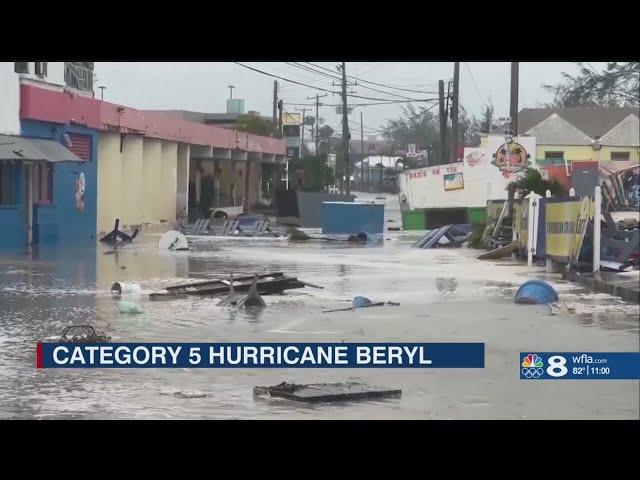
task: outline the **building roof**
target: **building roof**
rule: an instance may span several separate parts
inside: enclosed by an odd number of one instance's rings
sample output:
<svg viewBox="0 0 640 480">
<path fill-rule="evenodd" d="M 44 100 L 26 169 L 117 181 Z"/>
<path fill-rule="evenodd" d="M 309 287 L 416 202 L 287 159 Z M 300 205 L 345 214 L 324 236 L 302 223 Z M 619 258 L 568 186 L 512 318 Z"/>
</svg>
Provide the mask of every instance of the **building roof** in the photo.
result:
<svg viewBox="0 0 640 480">
<path fill-rule="evenodd" d="M 152 110 L 156 112 L 169 114 L 178 116 L 184 119 L 200 123 L 227 123 L 225 122 L 234 123 L 239 116 L 251 114 L 249 112 L 244 114 L 238 113 L 212 113 L 198 112 L 186 110 Z M 271 120 L 273 118 L 259 115 L 263 119 Z"/>
<path fill-rule="evenodd" d="M 16 136 L 0 135 L 0 161 L 5 161 L 9 160 L 18 161 L 44 161 L 53 163 L 64 162 L 82 162 L 84 161 L 66 148 L 60 143 L 53 140 L 30 138 Z"/>
<path fill-rule="evenodd" d="M 21 84 L 20 89 L 20 118 L 63 124 L 72 124 L 103 131 L 118 131 L 125 134 L 144 135 L 148 137 L 194 145 L 207 146 L 215 148 L 237 150 L 248 152 L 282 156 L 286 155 L 286 148 L 284 140 L 236 131 L 202 123 L 157 111 L 140 110 L 95 99 L 79 96 L 26 84 Z"/>
<path fill-rule="evenodd" d="M 592 138 L 603 136 L 623 120 L 630 115 L 640 116 L 639 109 L 630 107 L 622 108 L 571 107 L 573 108 L 526 108 L 520 111 L 518 117 L 518 130 L 523 133 L 527 132 L 550 116 L 555 113 L 574 126 Z"/>
</svg>

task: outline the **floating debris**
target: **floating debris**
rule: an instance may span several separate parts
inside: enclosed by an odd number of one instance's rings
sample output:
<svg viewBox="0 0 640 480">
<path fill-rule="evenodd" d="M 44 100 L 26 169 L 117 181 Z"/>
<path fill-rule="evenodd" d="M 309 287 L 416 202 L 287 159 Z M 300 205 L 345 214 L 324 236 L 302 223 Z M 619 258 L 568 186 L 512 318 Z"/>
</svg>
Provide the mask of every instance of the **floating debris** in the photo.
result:
<svg viewBox="0 0 640 480">
<path fill-rule="evenodd" d="M 175 251 L 188 250 L 189 248 L 187 239 L 185 235 L 178 231 L 172 231 L 167 232 L 161 236 L 158 246 L 160 250 L 166 250 Z"/>
<path fill-rule="evenodd" d="M 132 302 L 122 300 L 118 305 L 120 313 L 125 314 L 141 314 L 145 311 L 140 307 Z"/>
<path fill-rule="evenodd" d="M 352 302 L 352 306 L 350 307 L 340 309 L 330 310 L 323 311 L 322 313 L 330 313 L 344 311 L 348 311 L 356 309 L 380 306 L 399 306 L 401 303 L 391 302 L 373 302 L 369 299 L 365 297 L 355 296 Z"/>
<path fill-rule="evenodd" d="M 498 248 L 482 254 L 477 257 L 479 259 L 498 259 L 502 258 L 507 257 L 518 250 L 518 242 L 514 242 L 508 245 Z"/>
<path fill-rule="evenodd" d="M 517 291 L 515 298 L 515 302 L 519 304 L 548 304 L 558 301 L 558 296 L 554 288 L 547 282 L 543 280 L 531 280 L 522 284 Z"/>
<path fill-rule="evenodd" d="M 112 337 L 102 334 L 98 334 L 92 326 L 88 325 L 78 325 L 76 326 L 70 326 L 66 328 L 61 335 L 59 341 L 61 343 L 101 343 L 110 341 Z"/>
<path fill-rule="evenodd" d="M 101 238 L 100 241 L 105 243 L 112 244 L 116 244 L 119 242 L 124 242 L 131 243 L 140 231 L 136 228 L 131 236 L 119 230 L 119 223 L 120 219 L 116 218 L 114 228 L 111 232 Z"/>
<path fill-rule="evenodd" d="M 264 387 L 256 386 L 253 391 L 255 396 L 270 398 L 273 397 L 307 403 L 334 402 L 358 400 L 367 400 L 394 397 L 400 397 L 403 392 L 399 389 L 391 389 L 383 387 L 370 386 L 354 382 L 340 383 L 298 384 L 284 383 L 269 387 Z"/>
<path fill-rule="evenodd" d="M 156 299 L 169 298 L 187 295 L 211 295 L 211 296 L 228 294 L 230 290 L 230 282 L 225 279 L 215 279 L 196 282 L 184 283 L 165 287 L 162 291 L 150 293 L 150 299 Z M 286 290 L 302 288 L 313 285 L 300 281 L 295 277 L 288 277 L 282 272 L 273 272 L 258 275 L 258 279 L 257 290 L 260 295 L 268 295 L 281 293 Z M 248 292 L 254 279 L 254 275 L 236 278 L 234 281 L 234 291 L 241 293 Z"/>
<path fill-rule="evenodd" d="M 448 225 L 429 231 L 419 240 L 413 244 L 413 247 L 424 249 L 434 248 L 451 247 L 457 248 L 462 247 L 463 243 L 471 237 L 472 233 L 472 227 L 468 224 L 461 224 L 457 225 Z"/>
<path fill-rule="evenodd" d="M 259 280 L 258 275 L 255 275 L 247 294 L 238 301 L 238 305 L 242 307 L 254 307 L 263 308 L 267 306 L 265 302 L 260 295 L 258 291 L 258 282 Z"/>
<path fill-rule="evenodd" d="M 139 294 L 141 291 L 141 286 L 135 283 L 125 282 L 115 282 L 111 287 L 111 293 L 115 296 L 127 294 Z"/>
</svg>

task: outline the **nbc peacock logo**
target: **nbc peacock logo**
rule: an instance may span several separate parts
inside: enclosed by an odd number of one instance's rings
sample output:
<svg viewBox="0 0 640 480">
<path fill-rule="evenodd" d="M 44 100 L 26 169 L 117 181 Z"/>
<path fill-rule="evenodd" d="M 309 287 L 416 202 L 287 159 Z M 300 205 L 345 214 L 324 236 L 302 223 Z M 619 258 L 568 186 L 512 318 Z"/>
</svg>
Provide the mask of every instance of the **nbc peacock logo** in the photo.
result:
<svg viewBox="0 0 640 480">
<path fill-rule="evenodd" d="M 536 354 L 529 354 L 524 356 L 521 364 L 522 368 L 521 372 L 524 377 L 530 379 L 534 378 L 539 378 L 544 374 L 543 367 L 543 362 L 541 357 Z"/>
</svg>

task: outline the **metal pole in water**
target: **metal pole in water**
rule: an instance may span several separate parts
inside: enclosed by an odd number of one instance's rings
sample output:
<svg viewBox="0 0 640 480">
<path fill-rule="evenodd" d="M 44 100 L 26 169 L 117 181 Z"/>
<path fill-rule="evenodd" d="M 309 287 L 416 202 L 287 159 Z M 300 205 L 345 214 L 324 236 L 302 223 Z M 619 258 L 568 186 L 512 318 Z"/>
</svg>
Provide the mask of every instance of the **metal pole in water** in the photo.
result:
<svg viewBox="0 0 640 480">
<path fill-rule="evenodd" d="M 533 236 L 534 234 L 533 229 L 534 211 L 535 193 L 531 192 L 528 196 L 529 209 L 528 209 L 527 232 L 527 249 L 528 267 L 532 267 L 533 263 Z"/>
<path fill-rule="evenodd" d="M 548 273 L 552 273 L 553 271 L 553 261 L 545 251 L 546 265 L 546 272 Z M 547 189 L 545 193 L 545 197 L 547 198 L 551 198 L 552 196 L 551 191 Z"/>
<path fill-rule="evenodd" d="M 601 237 L 601 187 L 596 185 L 594 193 L 594 217 L 593 240 L 593 272 L 598 272 L 600 269 L 600 259 L 601 251 L 600 252 Z"/>
</svg>

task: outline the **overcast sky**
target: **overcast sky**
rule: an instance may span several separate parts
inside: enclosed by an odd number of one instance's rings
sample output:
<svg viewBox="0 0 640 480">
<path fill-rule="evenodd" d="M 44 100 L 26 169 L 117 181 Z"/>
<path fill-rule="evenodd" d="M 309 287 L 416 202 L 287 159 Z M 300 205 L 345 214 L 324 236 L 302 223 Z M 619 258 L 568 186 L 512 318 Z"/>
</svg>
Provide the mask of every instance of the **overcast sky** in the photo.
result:
<svg viewBox="0 0 640 480">
<path fill-rule="evenodd" d="M 245 99 L 245 110 L 255 110 L 269 117 L 272 112 L 273 83 L 275 79 L 230 62 L 220 63 L 160 63 L 96 62 L 96 98 L 100 96 L 99 86 L 106 86 L 103 99 L 139 109 L 182 109 L 212 113 L 226 112 L 226 100 L 229 96 L 228 85 L 234 85 L 233 97 Z M 359 83 L 349 87 L 357 95 L 374 98 L 403 100 L 399 96 L 415 98 L 434 98 L 438 93 L 419 93 L 388 88 L 391 86 L 426 92 L 437 92 L 437 81 L 451 79 L 453 75 L 453 63 L 438 63 L 346 62 L 347 74 L 386 86 Z M 462 62 L 460 70 L 460 103 L 473 115 L 479 115 L 490 100 L 494 104 L 496 117 L 507 117 L 509 112 L 510 63 Z M 578 66 L 568 62 L 524 63 L 520 63 L 520 85 L 519 100 L 520 108 L 533 107 L 539 102 L 551 100 L 551 96 L 540 87 L 543 83 L 553 84 L 561 80 L 563 71 L 573 74 L 578 73 Z M 340 90 L 338 85 L 332 86 L 332 79 L 283 62 L 240 62 L 257 69 L 293 80 L 333 91 Z M 365 136 L 373 133 L 390 118 L 396 118 L 401 112 L 402 104 L 359 107 L 354 110 L 349 119 L 360 123 L 360 111 L 364 112 Z M 279 80 L 280 96 L 285 102 L 285 110 L 294 112 L 297 107 L 286 103 L 314 103 L 306 97 L 325 92 Z M 336 130 L 340 129 L 340 118 L 333 107 L 321 107 L 320 116 Z M 334 105 L 340 101 L 339 95 L 329 94 L 322 102 Z M 339 62 L 311 62 L 333 70 L 338 75 L 335 67 Z M 349 103 L 370 103 L 375 101 L 349 97 Z M 351 123 L 353 137 L 359 137 L 359 124 Z M 597 71 L 605 67 L 606 63 L 590 62 Z M 365 85 L 386 93 L 369 90 Z"/>
</svg>

